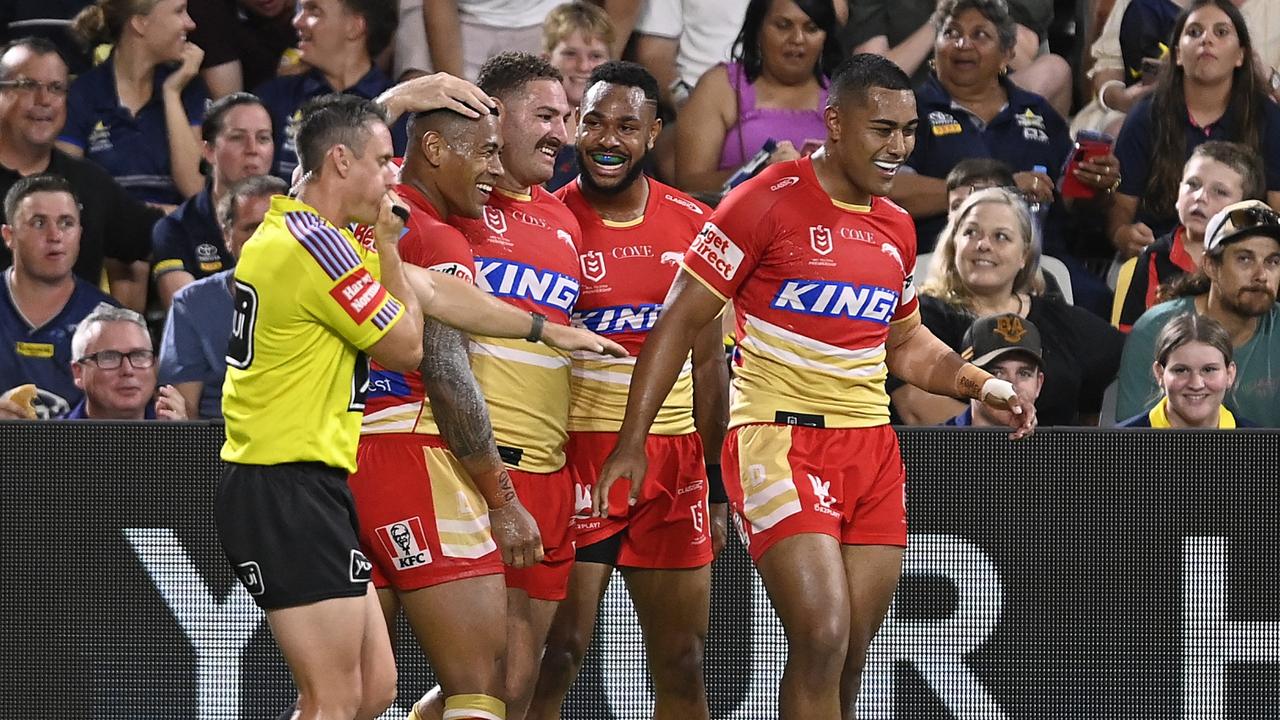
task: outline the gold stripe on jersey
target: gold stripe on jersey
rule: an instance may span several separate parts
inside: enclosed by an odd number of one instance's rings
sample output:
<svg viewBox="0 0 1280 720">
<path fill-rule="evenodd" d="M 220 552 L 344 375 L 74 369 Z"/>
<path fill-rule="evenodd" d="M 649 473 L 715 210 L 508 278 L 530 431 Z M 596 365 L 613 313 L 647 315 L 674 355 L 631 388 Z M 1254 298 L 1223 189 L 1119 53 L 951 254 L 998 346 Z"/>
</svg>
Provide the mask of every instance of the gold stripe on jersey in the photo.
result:
<svg viewBox="0 0 1280 720">
<path fill-rule="evenodd" d="M 749 425 L 738 430 L 739 481 L 743 492 L 743 513 L 755 532 L 767 530 L 782 520 L 801 511 L 800 499 L 788 457 L 792 447 L 791 427 L 786 425 Z"/>
<path fill-rule="evenodd" d="M 856 350 L 841 348 L 800 334 L 746 314 L 743 319 L 743 336 L 739 345 L 740 363 L 736 369 L 732 385 L 730 427 L 753 423 L 777 423 L 777 412 L 825 415 L 825 427 L 869 427 L 885 424 L 889 420 L 888 397 L 883 385 L 888 373 L 885 363 L 886 354 L 884 344 Z"/>
<path fill-rule="evenodd" d="M 429 401 L 414 401 L 364 414 L 360 431 L 360 435 L 369 435 L 399 433 L 411 433 L 435 436 L 441 435 L 431 413 Z"/>
<path fill-rule="evenodd" d="M 442 554 L 449 557 L 476 559 L 497 549 L 490 532 L 490 523 L 487 512 L 477 512 L 476 508 L 486 508 L 485 502 L 467 479 L 465 470 L 446 448 L 424 447 L 423 451 L 430 482 L 435 518 Z"/>
<path fill-rule="evenodd" d="M 636 357 L 616 358 L 605 357 L 592 353 L 573 353 L 573 361 L 568 429 L 572 432 L 616 432 L 620 430 L 636 361 Z M 687 358 L 672 388 L 659 410 L 649 433 L 656 435 L 681 435 L 694 432 L 692 364 Z"/>
<path fill-rule="evenodd" d="M 486 399 L 497 445 L 519 449 L 522 454 L 519 462 L 510 465 L 516 469 L 537 473 L 553 473 L 564 466 L 564 446 L 567 439 L 571 362 L 567 354 L 540 343 L 530 343 L 524 340 L 474 337 L 470 345 L 472 368 Z"/>
<path fill-rule="evenodd" d="M 680 266 L 681 270 L 686 273 L 691 277 L 698 281 L 698 283 L 718 298 L 727 303 L 731 300 L 724 295 L 703 278 L 695 271 L 687 266 L 682 259 Z"/>
</svg>

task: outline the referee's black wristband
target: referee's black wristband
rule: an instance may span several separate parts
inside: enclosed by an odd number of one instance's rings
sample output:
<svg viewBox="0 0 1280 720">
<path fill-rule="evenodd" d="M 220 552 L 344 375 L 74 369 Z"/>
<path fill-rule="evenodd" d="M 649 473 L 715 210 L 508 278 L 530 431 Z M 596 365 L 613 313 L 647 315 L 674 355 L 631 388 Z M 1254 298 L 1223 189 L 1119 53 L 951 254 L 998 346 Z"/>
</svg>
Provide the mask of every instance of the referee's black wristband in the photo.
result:
<svg viewBox="0 0 1280 720">
<path fill-rule="evenodd" d="M 546 315 L 536 312 L 530 312 L 532 323 L 529 334 L 525 339 L 530 342 L 536 343 L 542 341 L 543 330 L 546 319 Z"/>
<path fill-rule="evenodd" d="M 721 504 L 728 503 L 729 500 L 724 486 L 720 464 L 707 464 L 706 469 L 708 481 L 708 502 L 712 504 Z"/>
</svg>

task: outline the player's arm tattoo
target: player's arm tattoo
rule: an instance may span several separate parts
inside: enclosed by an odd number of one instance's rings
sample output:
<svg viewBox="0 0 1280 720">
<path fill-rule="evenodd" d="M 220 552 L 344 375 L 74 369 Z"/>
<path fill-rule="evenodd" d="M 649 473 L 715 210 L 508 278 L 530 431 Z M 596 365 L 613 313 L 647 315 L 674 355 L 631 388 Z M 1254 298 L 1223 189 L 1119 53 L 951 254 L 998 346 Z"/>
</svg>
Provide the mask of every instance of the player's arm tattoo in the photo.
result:
<svg viewBox="0 0 1280 720">
<path fill-rule="evenodd" d="M 466 334 L 428 317 L 424 322 L 423 359 L 420 368 L 433 415 L 445 444 L 465 468 L 490 507 L 504 505 L 516 497 L 510 478 L 499 456 L 486 403 L 469 363 Z"/>
</svg>

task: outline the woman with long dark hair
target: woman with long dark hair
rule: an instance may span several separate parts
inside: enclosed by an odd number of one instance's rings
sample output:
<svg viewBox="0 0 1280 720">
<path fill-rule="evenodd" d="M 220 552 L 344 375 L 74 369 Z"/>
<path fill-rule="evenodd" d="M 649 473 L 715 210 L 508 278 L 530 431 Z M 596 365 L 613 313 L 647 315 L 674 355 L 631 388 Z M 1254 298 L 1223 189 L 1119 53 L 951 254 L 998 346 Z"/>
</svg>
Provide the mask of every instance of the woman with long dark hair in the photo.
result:
<svg viewBox="0 0 1280 720">
<path fill-rule="evenodd" d="M 1267 201 L 1273 207 L 1280 207 L 1280 107 L 1270 100 L 1261 83 L 1249 31 L 1237 7 L 1229 0 L 1194 0 L 1177 16 L 1169 42 L 1169 60 L 1151 96 L 1139 102 L 1127 117 L 1117 143 L 1116 154 L 1121 160 L 1121 179 L 1109 217 L 1110 236 L 1122 257 L 1131 257 L 1176 225 L 1175 201 L 1183 167 L 1195 147 L 1208 140 L 1227 140 L 1243 144 L 1262 157 L 1266 168 Z"/>
<path fill-rule="evenodd" d="M 836 33 L 839 24 L 832 0 L 751 0 L 729 64 L 715 66 L 700 78 L 676 125 L 676 185 L 688 192 L 717 192 L 739 167 L 762 149 L 768 139 L 777 143 L 769 159 L 770 163 L 798 158 L 809 140 L 819 145 L 826 135 L 822 114 L 827 95 L 827 75 L 842 60 Z"/>
</svg>

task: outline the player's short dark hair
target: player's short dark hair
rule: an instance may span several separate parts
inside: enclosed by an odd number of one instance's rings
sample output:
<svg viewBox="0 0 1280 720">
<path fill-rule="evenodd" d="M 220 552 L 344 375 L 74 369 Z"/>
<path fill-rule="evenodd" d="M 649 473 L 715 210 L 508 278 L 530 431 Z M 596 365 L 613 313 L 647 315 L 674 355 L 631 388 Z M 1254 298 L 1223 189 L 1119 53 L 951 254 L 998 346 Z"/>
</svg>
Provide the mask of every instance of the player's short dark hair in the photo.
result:
<svg viewBox="0 0 1280 720">
<path fill-rule="evenodd" d="M 207 143 L 213 143 L 225 127 L 224 122 L 226 115 L 234 108 L 247 105 L 257 105 L 266 109 L 262 100 L 252 93 L 244 92 L 236 92 L 220 98 L 210 104 L 205 113 L 201 127 L 201 136 L 203 141 Z"/>
<path fill-rule="evenodd" d="M 396 0 L 342 0 L 343 4 L 349 12 L 360 16 L 364 19 L 366 26 L 365 46 L 370 58 L 375 60 L 387 47 L 393 38 L 398 26 L 399 12 Z"/>
<path fill-rule="evenodd" d="M 839 108 L 846 102 L 865 102 L 871 89 L 876 88 L 912 91 L 910 77 L 897 65 L 881 55 L 870 53 L 859 53 L 848 58 L 837 67 L 831 78 L 827 106 Z"/>
<path fill-rule="evenodd" d="M 217 209 L 217 217 L 220 228 L 227 229 L 234 224 L 238 207 L 244 200 L 249 198 L 269 196 L 278 194 L 282 195 L 287 194 L 289 189 L 288 184 L 282 179 L 271 175 L 249 176 L 232 185 L 228 192 L 219 202 Z"/>
<path fill-rule="evenodd" d="M 302 118 L 299 124 L 295 140 L 298 157 L 304 173 L 317 172 L 323 163 L 323 159 L 329 149 L 340 143 L 347 146 L 360 157 L 370 134 L 367 126 L 372 123 L 389 124 L 385 110 L 378 104 L 370 100 L 347 94 L 328 94 L 307 102 L 301 109 Z"/>
<path fill-rule="evenodd" d="M 25 198 L 33 194 L 42 192 L 59 193 L 66 193 L 71 197 L 78 211 L 81 206 L 78 197 L 67 180 L 60 175 L 48 173 L 44 173 L 21 178 L 13 184 L 5 196 L 3 204 L 5 223 L 13 223 L 18 207 Z"/>
<path fill-rule="evenodd" d="M 546 79 L 563 82 L 563 74 L 544 58 L 525 52 L 507 51 L 489 58 L 481 67 L 476 83 L 486 94 L 503 98 L 521 90 L 530 82 Z"/>
<path fill-rule="evenodd" d="M 432 110 L 417 112 L 411 115 L 407 128 L 408 146 L 413 148 L 426 132 L 433 130 L 445 137 L 446 143 L 451 144 L 456 141 L 458 129 L 469 127 L 478 122 L 480 118 L 473 118 L 449 108 L 438 108 Z M 498 116 L 500 111 L 496 106 L 489 109 L 489 115 Z M 409 154 L 406 150 L 406 161 Z"/>
<path fill-rule="evenodd" d="M 654 103 L 658 103 L 659 91 L 658 82 L 654 76 L 640 64 L 627 61 L 609 61 L 594 68 L 590 75 L 586 85 L 587 90 L 599 82 L 628 87 L 633 87 L 641 89 L 646 100 Z"/>
<path fill-rule="evenodd" d="M 18 38 L 0 45 L 0 80 L 7 80 L 13 69 L 3 62 L 3 58 L 10 50 L 21 47 L 26 48 L 36 55 L 43 56 L 52 54 L 58 56 L 66 66 L 66 61 L 57 45 L 48 39 L 36 36 Z"/>
<path fill-rule="evenodd" d="M 994 158 L 976 157 L 964 159 L 957 163 L 946 176 L 946 191 L 949 193 L 961 187 L 979 185 L 994 187 L 1012 187 L 1016 184 L 1012 169 L 1004 162 Z"/>
</svg>

